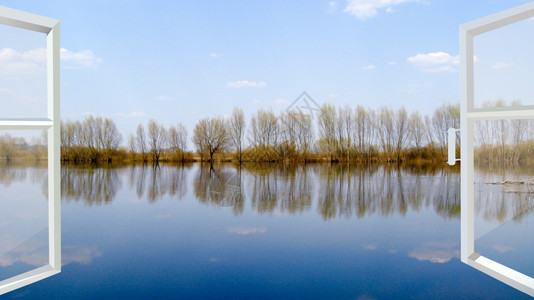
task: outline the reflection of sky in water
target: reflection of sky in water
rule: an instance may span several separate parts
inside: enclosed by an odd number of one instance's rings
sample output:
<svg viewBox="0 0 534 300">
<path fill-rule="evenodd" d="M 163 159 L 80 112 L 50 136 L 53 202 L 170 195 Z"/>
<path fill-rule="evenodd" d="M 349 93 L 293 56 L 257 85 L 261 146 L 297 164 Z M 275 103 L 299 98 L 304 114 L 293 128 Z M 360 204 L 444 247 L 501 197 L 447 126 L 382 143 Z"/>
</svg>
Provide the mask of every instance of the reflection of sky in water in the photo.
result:
<svg viewBox="0 0 534 300">
<path fill-rule="evenodd" d="M 48 214 L 47 207 L 47 199 L 41 189 L 41 182 L 46 182 L 46 169 L 9 168 L 3 167 L 0 170 L 0 268 L 0 280 L 8 278 L 23 271 L 27 271 L 48 263 L 48 248 L 42 246 L 42 232 L 45 232 L 44 239 L 47 243 Z M 36 186 L 30 190 L 30 186 Z"/>
<path fill-rule="evenodd" d="M 475 209 L 478 213 L 475 222 L 475 250 L 482 255 L 530 276 L 534 276 L 534 259 L 532 255 L 534 243 L 534 187 L 527 184 L 517 184 L 530 177 L 530 170 L 498 169 L 497 175 L 491 173 L 487 174 L 479 174 L 475 197 Z M 507 184 L 500 184 L 507 181 Z"/>
<path fill-rule="evenodd" d="M 452 191 L 459 186 L 458 174 L 436 170 L 419 173 L 409 170 L 373 168 L 363 170 L 317 166 L 293 169 L 243 169 L 240 174 L 233 167 L 211 170 L 194 165 L 186 168 L 162 166 L 158 169 L 143 167 L 111 169 L 63 169 L 63 271 L 58 275 L 10 294 L 6 297 L 41 298 L 111 299 L 182 298 L 189 299 L 222 298 L 260 299 L 264 298 L 355 299 L 413 298 L 424 299 L 439 297 L 446 299 L 499 298 L 520 298 L 522 294 L 461 263 L 458 258 L 459 244 L 459 200 Z M 39 190 L 41 185 L 32 185 L 31 189 Z M 75 186 L 84 181 L 83 190 Z"/>
<path fill-rule="evenodd" d="M 506 222 L 494 227 L 493 229 L 475 240 L 475 250 L 482 255 L 514 269 L 527 275 L 534 277 L 534 257 L 532 257 L 534 241 L 534 208 L 531 203 L 526 202 L 527 207 L 512 218 L 507 218 Z M 509 197 L 504 201 L 515 202 L 521 201 L 512 197 Z"/>
</svg>

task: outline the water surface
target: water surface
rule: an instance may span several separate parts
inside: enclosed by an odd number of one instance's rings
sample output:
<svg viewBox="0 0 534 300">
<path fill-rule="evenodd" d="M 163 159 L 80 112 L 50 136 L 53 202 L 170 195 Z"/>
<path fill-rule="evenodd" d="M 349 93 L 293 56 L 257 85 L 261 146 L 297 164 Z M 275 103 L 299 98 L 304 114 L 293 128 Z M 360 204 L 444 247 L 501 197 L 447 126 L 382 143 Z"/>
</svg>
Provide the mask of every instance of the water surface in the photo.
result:
<svg viewBox="0 0 534 300">
<path fill-rule="evenodd" d="M 260 165 L 238 168 L 227 165 L 210 167 L 195 164 L 185 166 L 163 165 L 156 167 L 145 165 L 112 168 L 62 167 L 63 229 L 63 271 L 56 276 L 8 294 L 5 298 L 112 299 L 120 298 L 249 299 L 297 298 L 316 299 L 426 299 L 521 298 L 525 295 L 461 263 L 459 259 L 460 222 L 459 173 L 451 169 L 429 168 L 423 169 L 376 166 L 352 167 L 337 165 L 318 165 L 291 167 Z M 508 193 L 502 198 L 504 187 L 484 183 L 493 174 L 480 175 L 479 197 L 488 201 L 477 201 L 477 222 L 486 230 L 478 235 L 477 249 L 496 259 L 506 259 L 516 254 L 522 254 L 525 269 L 530 270 L 527 253 L 532 253 L 532 241 L 521 237 L 530 219 L 529 193 Z M 45 207 L 44 222 L 30 226 L 35 232 L 26 233 L 13 242 L 5 234 L 0 236 L 11 245 L 0 256 L 0 277 L 25 269 L 32 269 L 46 261 L 46 168 L 5 166 L 1 171 L 11 175 L 9 183 L 0 175 L 2 194 L 11 204 L 28 201 Z M 10 210 L 3 208 L 0 232 L 9 232 L 10 223 L 25 223 L 24 219 L 9 221 Z M 17 242 L 22 242 L 33 256 L 12 254 Z M 503 235 L 512 240 L 498 239 Z"/>
</svg>

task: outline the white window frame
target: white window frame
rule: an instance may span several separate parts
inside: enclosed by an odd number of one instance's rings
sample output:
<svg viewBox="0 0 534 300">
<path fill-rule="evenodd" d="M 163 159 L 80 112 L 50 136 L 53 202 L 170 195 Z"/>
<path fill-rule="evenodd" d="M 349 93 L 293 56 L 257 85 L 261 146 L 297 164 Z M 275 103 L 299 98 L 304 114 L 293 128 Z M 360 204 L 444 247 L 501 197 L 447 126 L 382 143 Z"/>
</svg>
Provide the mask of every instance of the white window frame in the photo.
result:
<svg viewBox="0 0 534 300">
<path fill-rule="evenodd" d="M 60 58 L 60 47 L 59 38 L 60 30 L 59 21 L 49 18 L 9 8 L 0 6 L 0 24 L 46 34 L 47 38 L 47 118 L 13 119 L 0 119 L 0 130 L 46 130 L 48 145 L 48 216 L 49 238 L 49 264 L 0 282 L 0 295 L 33 283 L 59 273 L 61 269 L 61 213 L 60 180 L 60 76 L 59 72 Z"/>
<path fill-rule="evenodd" d="M 524 119 L 534 119 L 534 109 L 533 105 L 502 108 L 474 108 L 474 66 L 473 37 L 509 25 L 534 16 L 534 1 L 526 4 L 460 25 L 460 60 L 461 68 L 460 77 L 461 109 L 461 245 L 461 261 L 529 295 L 534 296 L 534 279 L 526 275 L 487 258 L 474 251 L 474 244 L 474 120 Z"/>
</svg>

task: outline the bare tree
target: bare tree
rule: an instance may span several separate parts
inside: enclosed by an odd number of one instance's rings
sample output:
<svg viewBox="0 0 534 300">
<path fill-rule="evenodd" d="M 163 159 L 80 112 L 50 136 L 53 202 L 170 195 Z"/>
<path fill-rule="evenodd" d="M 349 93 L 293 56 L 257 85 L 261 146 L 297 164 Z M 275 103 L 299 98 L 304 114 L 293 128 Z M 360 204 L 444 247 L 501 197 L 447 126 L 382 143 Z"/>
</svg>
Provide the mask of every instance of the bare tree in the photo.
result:
<svg viewBox="0 0 534 300">
<path fill-rule="evenodd" d="M 413 142 L 413 146 L 418 149 L 422 149 L 425 139 L 425 126 L 423 122 L 422 118 L 419 112 L 418 111 L 411 113 L 409 120 L 409 133 L 411 137 L 411 141 Z"/>
<path fill-rule="evenodd" d="M 297 114 L 293 116 L 296 122 L 297 126 L 297 149 L 300 155 L 302 155 L 305 163 L 309 154 L 309 153 L 313 146 L 314 142 L 314 135 L 312 119 L 310 115 L 306 114 Z"/>
<path fill-rule="evenodd" d="M 232 115 L 229 122 L 228 121 L 229 127 L 229 133 L 232 146 L 236 152 L 238 160 L 241 164 L 242 161 L 242 156 L 244 144 L 245 126 L 246 127 L 244 114 L 242 109 L 238 108 L 234 108 Z"/>
<path fill-rule="evenodd" d="M 253 115 L 251 119 L 251 126 L 249 138 L 249 142 L 254 148 L 258 157 L 255 158 L 258 160 L 264 160 L 271 161 L 278 158 L 276 154 L 279 140 L 280 129 L 278 119 L 272 111 L 259 110 L 255 116 Z"/>
<path fill-rule="evenodd" d="M 383 152 L 387 155 L 389 160 L 389 155 L 393 152 L 394 138 L 394 126 L 395 128 L 394 119 L 394 112 L 390 109 L 386 107 L 381 107 L 378 113 L 377 120 L 377 129 L 379 138 Z"/>
<path fill-rule="evenodd" d="M 353 140 L 357 149 L 361 153 L 367 153 L 367 160 L 371 159 L 370 158 L 370 151 L 374 142 L 375 132 L 373 123 L 374 115 L 374 111 L 370 109 L 368 111 L 362 106 L 358 105 L 355 112 L 355 127 L 353 131 Z"/>
<path fill-rule="evenodd" d="M 509 121 L 511 122 L 510 126 L 512 130 L 512 140 L 513 150 L 512 157 L 513 161 L 517 163 L 519 159 L 519 152 L 520 154 L 519 147 L 520 143 L 522 142 L 526 133 L 526 129 L 528 128 L 528 124 L 527 120 L 521 119 L 514 119 Z M 515 100 L 511 102 L 511 106 L 521 106 L 522 104 L 520 100 Z"/>
<path fill-rule="evenodd" d="M 325 152 L 330 156 L 330 160 L 333 160 L 333 156 L 335 151 L 337 147 L 336 142 L 336 110 L 334 106 L 327 104 L 323 104 L 319 111 L 318 116 L 319 143 L 319 144 L 322 149 L 324 153 Z"/>
<path fill-rule="evenodd" d="M 98 126 L 97 130 L 100 144 L 99 149 L 102 150 L 107 157 L 108 162 L 112 161 L 111 160 L 111 155 L 113 151 L 117 150 L 120 145 L 122 141 L 122 136 L 118 130 L 115 124 L 112 120 L 107 118 L 102 120 L 102 118 L 97 118 L 100 120 L 97 124 Z"/>
<path fill-rule="evenodd" d="M 280 124 L 280 130 L 279 149 L 279 153 L 282 159 L 295 159 L 297 156 L 297 134 L 298 126 L 296 116 L 300 113 L 290 112 L 288 113 L 282 113 L 279 118 Z"/>
<path fill-rule="evenodd" d="M 0 136 L 0 154 L 5 157 L 5 158 L 8 163 L 12 160 L 14 155 L 15 155 L 16 149 L 16 138 L 12 137 L 9 133 L 4 133 L 4 134 Z"/>
<path fill-rule="evenodd" d="M 439 146 L 444 152 L 447 142 L 447 130 L 450 128 L 459 128 L 460 122 L 460 112 L 459 105 L 445 104 L 436 109 L 432 118 L 432 123 L 434 131 L 434 135 Z"/>
<path fill-rule="evenodd" d="M 230 138 L 227 132 L 226 127 L 225 120 L 220 117 L 214 118 L 206 118 L 199 121 L 195 126 L 193 136 L 193 141 L 199 153 L 202 157 L 207 153 L 209 156 L 209 161 L 213 163 L 213 158 L 216 153 L 226 150 L 230 142 Z"/>
<path fill-rule="evenodd" d="M 429 145 L 435 145 L 435 138 L 432 123 L 432 119 L 428 116 L 427 115 L 424 117 L 425 129 L 425 135 Z"/>
<path fill-rule="evenodd" d="M 184 161 L 185 157 L 185 151 L 186 153 L 188 147 L 187 146 L 188 133 L 187 128 L 186 126 L 179 122 L 176 127 L 176 128 L 178 135 L 178 146 L 181 151 L 182 158 L 181 156 L 182 161 Z"/>
<path fill-rule="evenodd" d="M 139 124 L 136 131 L 136 142 L 137 148 L 140 153 L 142 156 L 143 161 L 147 162 L 147 145 L 145 132 L 144 128 L 142 124 Z"/>
<path fill-rule="evenodd" d="M 187 129 L 182 123 L 178 123 L 176 127 L 173 126 L 172 125 L 168 131 L 168 142 L 173 152 L 181 155 L 181 161 L 183 162 L 185 159 L 185 152 L 187 148 Z"/>
<path fill-rule="evenodd" d="M 353 136 L 352 132 L 354 131 L 355 123 L 353 112 L 351 108 L 348 105 L 343 108 L 340 108 L 338 111 L 337 125 L 338 147 L 341 155 L 350 161 L 351 157 L 351 153 L 353 146 L 352 136 Z"/>
<path fill-rule="evenodd" d="M 151 151 L 153 162 L 158 163 L 162 153 L 167 144 L 167 133 L 164 127 L 154 120 L 152 118 L 148 123 L 148 138 L 149 144 L 151 148 L 150 153 Z"/>
<path fill-rule="evenodd" d="M 407 139 L 408 135 L 408 130 L 409 126 L 407 113 L 404 106 L 397 111 L 395 118 L 395 132 L 397 161 L 400 162 L 401 158 L 401 154 Z"/>
<path fill-rule="evenodd" d="M 134 155 L 136 151 L 136 144 L 135 137 L 131 132 L 128 137 L 128 147 L 131 154 Z"/>
</svg>

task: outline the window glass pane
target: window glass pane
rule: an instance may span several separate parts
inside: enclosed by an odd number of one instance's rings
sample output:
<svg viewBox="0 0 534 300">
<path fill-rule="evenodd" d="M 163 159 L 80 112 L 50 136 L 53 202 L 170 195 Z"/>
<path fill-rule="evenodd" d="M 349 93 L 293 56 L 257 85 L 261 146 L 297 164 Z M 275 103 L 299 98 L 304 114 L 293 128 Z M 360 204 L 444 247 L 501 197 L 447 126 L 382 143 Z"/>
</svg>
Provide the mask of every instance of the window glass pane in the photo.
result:
<svg viewBox="0 0 534 300">
<path fill-rule="evenodd" d="M 475 251 L 488 258 L 529 276 L 534 276 L 534 259 L 531 255 L 534 251 L 534 120 L 496 120 L 492 121 L 475 121 Z"/>
<path fill-rule="evenodd" d="M 43 34 L 6 26 L 0 24 L 0 118 L 47 118 L 46 93 L 46 38 Z"/>
<path fill-rule="evenodd" d="M 474 85 L 475 107 L 479 108 L 484 107 L 528 105 L 534 105 L 534 85 L 531 80 L 534 76 L 534 34 L 534 20 L 529 19 L 483 34 L 474 38 L 474 52 L 475 56 L 474 71 Z"/>
<path fill-rule="evenodd" d="M 48 264 L 48 232 L 47 167 L 46 158 L 47 152 L 46 141 L 39 131 L 0 131 L 0 281 Z"/>
</svg>

